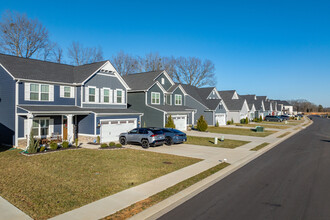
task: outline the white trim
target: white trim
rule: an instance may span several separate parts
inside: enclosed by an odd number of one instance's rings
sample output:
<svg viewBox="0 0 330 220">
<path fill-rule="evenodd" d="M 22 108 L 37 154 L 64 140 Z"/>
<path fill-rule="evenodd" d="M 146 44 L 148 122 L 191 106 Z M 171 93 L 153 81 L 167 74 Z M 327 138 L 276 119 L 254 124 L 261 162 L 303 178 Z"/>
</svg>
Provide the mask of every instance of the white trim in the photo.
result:
<svg viewBox="0 0 330 220">
<path fill-rule="evenodd" d="M 116 77 L 116 75 L 112 75 L 99 72 L 98 71 L 97 75 L 107 76 L 112 77 Z"/>
<path fill-rule="evenodd" d="M 126 105 L 126 103 L 97 103 L 93 102 L 89 103 L 83 102 L 83 104 L 90 104 L 105 105 Z"/>
<path fill-rule="evenodd" d="M 147 90 L 148 92 L 156 83 L 162 91 L 163 93 L 167 93 L 167 92 L 157 80 L 156 82 L 151 85 Z"/>
<path fill-rule="evenodd" d="M 86 134 L 82 133 L 78 133 L 78 137 L 80 135 L 92 137 L 97 137 L 97 135 Z"/>
<path fill-rule="evenodd" d="M 100 122 L 100 135 L 99 134 L 100 138 L 102 144 L 104 142 L 102 136 L 102 124 L 101 122 L 104 121 L 109 121 L 107 122 L 114 121 L 118 121 L 122 120 L 127 122 L 125 123 L 128 124 L 127 121 L 134 120 L 135 127 L 137 128 L 138 124 L 138 119 L 136 118 L 120 118 L 116 119 L 101 119 Z"/>
<path fill-rule="evenodd" d="M 97 92 L 96 88 L 97 90 L 96 86 L 88 86 L 83 88 L 85 88 L 85 94 L 86 92 L 86 88 L 88 91 L 87 95 L 86 93 L 85 95 L 85 99 L 87 98 L 89 100 L 85 100 L 85 104 L 86 103 L 91 103 L 92 104 L 97 103 L 96 100 L 97 102 L 96 97 L 96 92 Z M 89 90 L 90 88 L 94 88 L 95 90 L 94 98 L 94 102 L 90 102 L 89 99 L 90 94 Z"/>
<path fill-rule="evenodd" d="M 208 100 L 211 94 L 214 95 L 211 93 L 215 92 L 216 96 L 217 94 L 218 99 L 221 99 L 220 95 L 215 87 L 213 89 L 208 96 L 207 98 Z"/>
<path fill-rule="evenodd" d="M 174 94 L 175 98 L 174 96 L 175 101 L 174 99 L 174 105 L 181 106 L 182 106 L 183 103 L 182 96 L 181 94 Z M 177 96 L 178 97 L 181 97 L 181 104 L 177 104 L 176 101 Z"/>
<path fill-rule="evenodd" d="M 24 85 L 25 93 L 28 91 L 29 91 L 29 94 L 25 94 L 25 97 L 24 99 L 25 101 L 40 102 L 54 102 L 54 85 L 48 84 L 38 83 L 30 83 L 24 82 Z M 30 88 L 31 84 L 39 85 L 38 86 L 38 100 L 31 100 L 31 90 Z M 40 88 L 43 86 L 48 86 L 48 100 L 41 100 L 42 89 Z M 27 86 L 29 86 L 28 90 L 27 88 Z M 28 95 L 28 99 L 26 99 L 27 97 Z M 44 94 L 46 94 L 45 91 Z"/>
<path fill-rule="evenodd" d="M 51 125 L 50 120 L 51 122 L 52 118 L 48 117 L 41 117 L 35 116 L 35 118 L 34 116 L 32 120 L 32 124 L 31 128 L 33 128 L 33 121 L 36 120 L 47 120 L 49 121 L 48 124 L 48 135 L 47 133 L 46 137 L 50 137 L 51 135 L 51 130 L 54 130 L 54 124 Z M 34 137 L 41 138 L 42 136 L 40 134 L 41 130 L 40 123 L 39 121 L 38 134 L 39 134 L 38 136 L 34 136 Z M 50 127 L 53 126 L 53 128 Z M 24 129 L 26 129 L 25 127 Z"/>
<path fill-rule="evenodd" d="M 189 95 L 184 89 L 181 85 L 180 83 L 171 93 L 172 95 L 179 87 L 180 89 L 184 95 Z"/>
<path fill-rule="evenodd" d="M 16 92 L 15 97 L 15 141 L 14 145 L 17 146 L 18 146 L 18 117 L 17 110 L 18 104 L 18 100 L 19 96 L 18 98 L 19 90 L 18 81 L 16 81 L 15 84 L 15 94 Z"/>
<path fill-rule="evenodd" d="M 97 117 L 95 113 L 94 116 L 94 135 L 98 135 L 96 134 L 97 132 L 96 133 L 97 128 L 97 120 L 96 122 Z"/>
<path fill-rule="evenodd" d="M 94 115 L 95 114 L 98 116 L 103 116 L 110 115 L 108 116 L 113 115 L 140 115 L 141 116 L 145 114 L 143 113 L 95 113 L 94 111 Z"/>
<path fill-rule="evenodd" d="M 21 78 L 17 78 L 15 79 L 21 81 L 25 82 L 40 83 L 50 84 L 57 85 L 68 85 L 72 86 L 81 85 L 81 83 L 73 83 L 57 82 L 51 81 L 39 80 L 27 79 Z"/>
<path fill-rule="evenodd" d="M 176 85 L 175 84 L 174 82 L 165 70 L 163 70 L 160 74 L 156 75 L 158 76 L 153 79 L 156 80 L 160 75 L 164 73 L 164 74 L 168 79 L 172 85 Z"/>
<path fill-rule="evenodd" d="M 151 98 L 150 96 L 151 100 L 150 99 L 151 102 L 149 102 L 153 105 L 160 105 L 161 101 L 161 99 L 160 92 L 151 92 Z M 152 100 L 153 100 L 152 96 L 153 96 L 154 93 L 156 97 L 157 93 L 159 96 L 159 103 L 153 103 Z M 156 98 L 155 99 L 156 101 Z"/>
</svg>

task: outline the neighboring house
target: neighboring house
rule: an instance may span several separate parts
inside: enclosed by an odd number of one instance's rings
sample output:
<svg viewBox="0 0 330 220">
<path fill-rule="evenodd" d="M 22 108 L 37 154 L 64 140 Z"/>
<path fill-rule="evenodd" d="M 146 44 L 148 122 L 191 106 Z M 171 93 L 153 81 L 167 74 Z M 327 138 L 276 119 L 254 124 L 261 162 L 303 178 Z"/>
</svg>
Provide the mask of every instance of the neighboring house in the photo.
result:
<svg viewBox="0 0 330 220">
<path fill-rule="evenodd" d="M 246 100 L 242 98 L 240 98 L 235 90 L 227 90 L 225 91 L 218 91 L 220 96 L 228 110 L 226 114 L 227 120 L 228 121 L 233 120 L 235 124 L 236 123 L 240 123 L 240 120 L 245 118 L 248 117 L 249 112 L 249 108 Z"/>
<path fill-rule="evenodd" d="M 127 107 L 127 92 L 130 88 L 117 72 L 109 61 L 105 61 L 79 66 L 61 64 L 0 54 L 0 142 L 11 145 L 26 147 L 31 130 L 35 137 L 40 138 L 60 137 L 71 142 L 78 138 L 80 142 L 96 140 L 97 135 L 101 137 L 101 142 L 118 141 L 118 134 L 139 126 L 142 114 Z"/>
<path fill-rule="evenodd" d="M 250 121 L 251 119 L 251 122 L 254 118 L 259 117 L 259 115 L 257 111 L 257 109 L 259 110 L 263 107 L 262 102 L 261 100 L 261 102 L 257 100 L 256 95 L 239 95 L 240 100 L 241 99 L 245 99 L 247 102 L 249 109 L 248 116 Z"/>
<path fill-rule="evenodd" d="M 164 127 L 170 114 L 177 129 L 185 131 L 188 125 L 195 121 L 194 114 L 195 109 L 186 105 L 186 101 L 187 93 L 183 87 L 179 84 L 175 84 L 165 70 L 161 70 L 159 71 L 155 71 L 131 74 L 124 76 L 124 79 L 131 89 L 128 93 L 128 103 L 131 108 L 145 114 L 142 118 L 142 125 L 148 127 Z"/>
<path fill-rule="evenodd" d="M 272 103 L 270 101 L 267 96 L 256 96 L 257 99 L 262 101 L 264 106 L 264 112 L 262 113 L 264 118 L 266 116 L 268 115 L 272 115 L 273 111 Z"/>
<path fill-rule="evenodd" d="M 208 124 L 214 126 L 217 122 L 221 125 L 226 125 L 227 120 L 226 117 L 227 108 L 224 103 L 215 87 L 201 88 L 196 87 L 191 85 L 181 84 L 181 85 L 187 93 L 186 100 L 186 105 L 196 110 L 194 116 L 194 121 L 192 121 L 192 124 L 197 124 L 197 120 L 203 115 Z"/>
<path fill-rule="evenodd" d="M 282 113 L 285 114 L 291 114 L 289 115 L 293 114 L 293 106 L 286 101 L 281 101 L 281 103 L 283 106 Z"/>
</svg>

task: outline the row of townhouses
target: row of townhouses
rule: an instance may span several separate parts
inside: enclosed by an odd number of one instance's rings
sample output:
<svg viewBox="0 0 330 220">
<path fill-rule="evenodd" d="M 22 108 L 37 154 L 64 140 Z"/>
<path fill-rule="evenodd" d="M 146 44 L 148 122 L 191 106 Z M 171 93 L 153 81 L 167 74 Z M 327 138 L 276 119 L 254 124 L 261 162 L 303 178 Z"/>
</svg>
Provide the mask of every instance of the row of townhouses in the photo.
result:
<svg viewBox="0 0 330 220">
<path fill-rule="evenodd" d="M 225 125 L 228 120 L 238 122 L 243 118 L 247 117 L 251 120 L 256 117 L 292 113 L 292 107 L 288 102 L 277 100 L 270 100 L 266 96 L 246 95 L 239 95 L 235 90 L 225 91 L 218 91 L 216 87 L 200 88 L 189 85 L 175 83 L 165 70 L 132 74 L 122 77 L 109 61 L 100 62 L 78 66 L 67 65 L 32 59 L 27 59 L 9 55 L 0 54 L 0 143 L 22 147 L 26 147 L 31 131 L 34 136 L 39 138 L 46 137 L 59 136 L 64 140 L 72 142 L 77 138 L 82 142 L 92 141 L 99 136 L 102 142 L 117 141 L 119 134 L 134 128 L 143 126 L 152 127 L 164 127 L 168 117 L 171 115 L 177 129 L 186 130 L 188 125 L 195 125 L 199 117 L 203 115 L 209 125 Z"/>
</svg>

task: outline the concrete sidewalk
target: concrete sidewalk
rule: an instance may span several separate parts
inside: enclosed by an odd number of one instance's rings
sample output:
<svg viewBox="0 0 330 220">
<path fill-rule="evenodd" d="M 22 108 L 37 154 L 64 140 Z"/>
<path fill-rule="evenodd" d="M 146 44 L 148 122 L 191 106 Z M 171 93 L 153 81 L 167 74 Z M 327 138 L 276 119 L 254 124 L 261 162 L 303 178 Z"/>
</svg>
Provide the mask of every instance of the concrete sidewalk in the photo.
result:
<svg viewBox="0 0 330 220">
<path fill-rule="evenodd" d="M 9 220 L 32 220 L 32 218 L 31 218 L 23 212 L 13 205 L 6 200 L 4 198 L 0 197 L 0 219 Z"/>
</svg>

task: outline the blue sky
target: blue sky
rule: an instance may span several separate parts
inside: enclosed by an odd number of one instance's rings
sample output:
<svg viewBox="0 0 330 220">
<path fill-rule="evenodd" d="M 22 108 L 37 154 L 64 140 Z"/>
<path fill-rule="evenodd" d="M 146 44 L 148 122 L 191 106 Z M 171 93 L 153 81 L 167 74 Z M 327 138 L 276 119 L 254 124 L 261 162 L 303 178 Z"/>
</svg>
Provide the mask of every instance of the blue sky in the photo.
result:
<svg viewBox="0 0 330 220">
<path fill-rule="evenodd" d="M 89 1 L 17 1 L 1 1 L 0 13 L 8 9 L 26 13 L 30 17 L 39 19 L 49 30 L 52 40 L 59 43 L 64 49 L 73 41 L 78 41 L 87 46 L 102 46 L 105 59 L 110 59 L 112 55 L 121 50 L 132 54 L 143 55 L 150 52 L 157 52 L 161 55 L 188 56 L 195 56 L 212 60 L 216 68 L 217 86 L 218 90 L 235 89 L 241 94 L 251 94 L 266 95 L 271 98 L 288 99 L 305 98 L 315 103 L 330 107 L 330 1 L 283 1 L 279 0 L 241 1 Z"/>
</svg>

